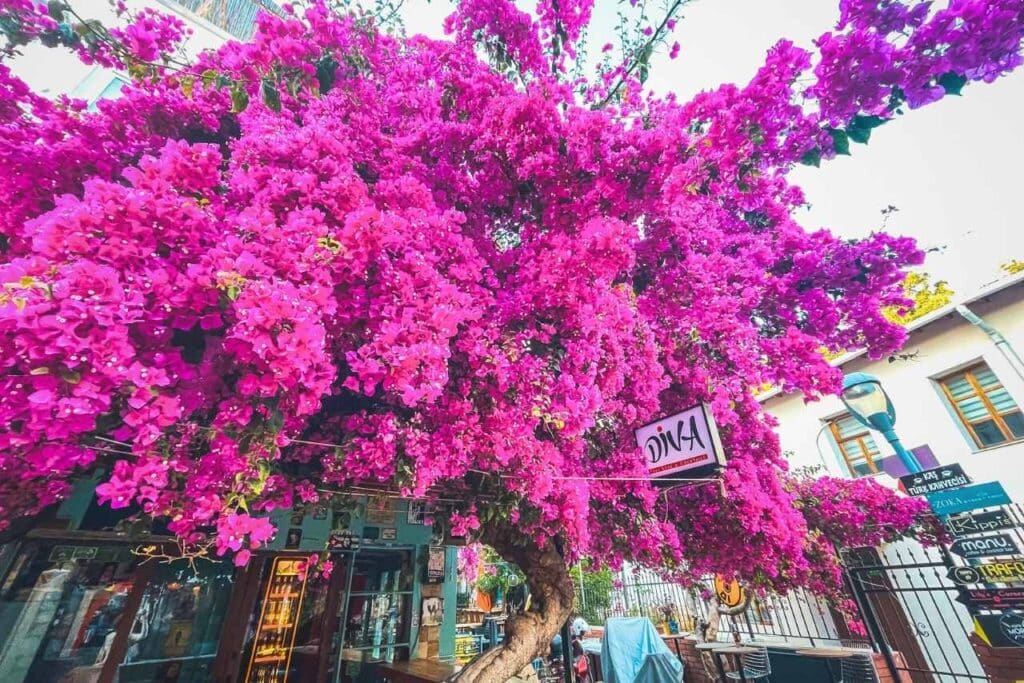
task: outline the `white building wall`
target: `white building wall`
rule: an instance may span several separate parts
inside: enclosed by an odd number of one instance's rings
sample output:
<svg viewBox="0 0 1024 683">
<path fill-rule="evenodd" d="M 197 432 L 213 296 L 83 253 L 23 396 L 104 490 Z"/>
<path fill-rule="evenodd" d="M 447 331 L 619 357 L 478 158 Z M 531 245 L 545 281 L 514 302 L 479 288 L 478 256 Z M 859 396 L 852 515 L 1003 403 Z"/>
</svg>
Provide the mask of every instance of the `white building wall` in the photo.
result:
<svg viewBox="0 0 1024 683">
<path fill-rule="evenodd" d="M 91 101 L 95 99 L 118 73 L 112 70 L 84 64 L 70 51 L 64 48 L 49 48 L 35 42 L 21 48 L 22 55 L 10 61 L 12 71 L 35 91 L 52 98 L 69 95 Z M 191 34 L 182 46 L 181 60 L 189 61 L 204 50 L 216 48 L 232 38 L 230 34 L 182 7 L 172 0 L 133 0 L 129 4 L 133 12 L 147 7 L 179 17 L 191 30 Z M 75 4 L 76 10 L 86 19 L 97 19 L 106 26 L 118 26 L 118 21 L 111 5 L 103 0 Z"/>
<path fill-rule="evenodd" d="M 1024 440 L 979 450 L 962 427 L 935 380 L 965 366 L 981 361 L 987 363 L 1019 406 L 1024 407 L 1024 380 L 984 332 L 953 312 L 913 332 L 901 354 L 913 354 L 913 359 L 890 362 L 884 358 L 873 362 L 862 356 L 843 365 L 844 373 L 865 372 L 877 376 L 892 400 L 896 411 L 896 431 L 905 447 L 929 446 L 940 464 L 959 462 L 976 483 L 1000 480 L 1014 501 L 1024 501 Z M 777 433 L 793 467 L 821 465 L 831 476 L 849 476 L 849 472 L 836 449 L 826 425 L 827 420 L 846 411 L 838 397 L 830 396 L 805 404 L 801 394 L 773 396 L 764 402 L 766 409 L 779 420 Z M 997 329 L 1018 352 L 1024 355 L 1024 283 L 1017 283 L 984 299 L 967 305 L 971 310 Z M 883 456 L 893 455 L 893 451 L 879 434 L 873 434 Z"/>
</svg>

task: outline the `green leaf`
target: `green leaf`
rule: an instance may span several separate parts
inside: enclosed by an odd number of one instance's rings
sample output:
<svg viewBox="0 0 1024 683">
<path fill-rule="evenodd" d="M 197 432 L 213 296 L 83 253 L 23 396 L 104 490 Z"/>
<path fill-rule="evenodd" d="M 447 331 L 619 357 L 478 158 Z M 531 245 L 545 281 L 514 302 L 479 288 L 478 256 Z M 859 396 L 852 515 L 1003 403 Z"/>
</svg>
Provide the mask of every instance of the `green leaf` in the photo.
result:
<svg viewBox="0 0 1024 683">
<path fill-rule="evenodd" d="M 808 151 L 801 157 L 800 162 L 801 164 L 809 166 L 820 167 L 821 157 L 821 151 L 819 148 L 815 148 Z"/>
<path fill-rule="evenodd" d="M 249 101 L 249 96 L 244 87 L 244 83 L 240 81 L 236 81 L 232 87 L 230 94 L 232 106 L 231 113 L 239 113 L 243 111 L 247 108 Z"/>
<path fill-rule="evenodd" d="M 880 126 L 889 120 L 878 116 L 868 116 L 858 115 L 854 117 L 853 124 L 860 128 L 874 129 Z"/>
<path fill-rule="evenodd" d="M 870 138 L 871 130 L 869 129 L 859 128 L 852 126 L 846 129 L 847 137 L 854 142 L 862 144 L 866 144 Z"/>
<path fill-rule="evenodd" d="M 281 109 L 280 93 L 276 84 L 270 79 L 263 79 L 261 90 L 264 103 L 271 109 L 278 113 Z"/>
<path fill-rule="evenodd" d="M 963 87 L 967 82 L 967 78 L 954 72 L 948 72 L 938 77 L 938 82 L 944 89 L 947 94 L 960 95 Z"/>
<path fill-rule="evenodd" d="M 202 83 L 205 88 L 209 88 L 213 84 L 214 84 L 218 77 L 218 72 L 213 69 L 210 69 L 203 71 L 200 77 Z"/>
<path fill-rule="evenodd" d="M 840 129 L 828 128 L 827 130 L 832 138 L 834 151 L 839 155 L 850 155 L 849 137 L 845 131 Z"/>
</svg>

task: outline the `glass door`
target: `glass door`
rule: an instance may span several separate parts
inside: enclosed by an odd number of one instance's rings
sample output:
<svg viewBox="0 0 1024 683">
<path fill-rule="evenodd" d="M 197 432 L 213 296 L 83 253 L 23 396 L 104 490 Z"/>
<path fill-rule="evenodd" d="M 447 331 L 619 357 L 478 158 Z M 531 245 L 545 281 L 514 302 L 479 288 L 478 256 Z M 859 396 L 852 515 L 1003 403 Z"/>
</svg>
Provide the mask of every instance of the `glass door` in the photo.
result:
<svg viewBox="0 0 1024 683">
<path fill-rule="evenodd" d="M 335 615 L 348 572 L 348 565 L 335 559 L 336 567 L 329 580 L 315 575 L 306 577 L 299 569 L 307 556 L 280 555 L 263 558 L 254 571 L 260 572 L 257 598 L 247 615 L 248 625 L 243 631 L 243 664 L 237 679 L 241 683 L 320 683 L 329 680 L 333 662 L 329 656 L 334 625 L 328 615 Z"/>
<path fill-rule="evenodd" d="M 344 683 L 366 680 L 372 680 L 372 663 L 409 660 L 414 573 L 413 550 L 380 551 L 362 550 L 352 556 L 348 590 L 338 606 L 336 634 L 331 652 L 336 657 L 335 680 Z"/>
<path fill-rule="evenodd" d="M 76 683 L 95 683 L 99 678 L 119 630 L 128 626 L 124 621 L 129 593 L 132 587 L 136 569 L 135 558 L 126 546 L 100 543 L 91 545 L 48 541 L 31 541 L 21 548 L 0 588 L 0 680 L 4 683 L 25 683 L 41 681 L 66 681 Z"/>
</svg>

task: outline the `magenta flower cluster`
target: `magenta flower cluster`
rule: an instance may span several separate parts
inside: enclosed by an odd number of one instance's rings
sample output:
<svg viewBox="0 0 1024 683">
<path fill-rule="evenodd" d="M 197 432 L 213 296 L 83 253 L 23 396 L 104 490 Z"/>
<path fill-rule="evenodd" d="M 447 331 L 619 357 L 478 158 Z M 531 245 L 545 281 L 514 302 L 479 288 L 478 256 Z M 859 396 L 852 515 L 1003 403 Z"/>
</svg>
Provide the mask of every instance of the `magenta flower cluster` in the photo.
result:
<svg viewBox="0 0 1024 683">
<path fill-rule="evenodd" d="M 0 526 L 62 499 L 74 478 L 102 466 L 108 473 L 96 493 L 114 507 L 138 505 L 188 542 L 210 541 L 241 563 L 274 533 L 265 513 L 359 483 L 385 483 L 434 502 L 452 532 L 472 535 L 500 523 L 540 543 L 561 535 L 571 558 L 587 555 L 613 564 L 624 559 L 686 571 L 735 573 L 773 588 L 808 584 L 826 593 L 831 542 L 870 544 L 913 529 L 919 509 L 867 482 L 794 485 L 754 390 L 766 383 L 815 395 L 836 390 L 838 377 L 820 351 L 866 346 L 875 358 L 898 347 L 904 335 L 880 309 L 900 302 L 903 271 L 923 258 L 912 241 L 878 233 L 860 241 L 804 230 L 792 217 L 804 197 L 785 177 L 794 164 L 841 152 L 839 141 L 891 117 L 904 100 L 915 107 L 973 80 L 989 80 L 1019 64 L 1022 18 L 1019 2 L 961 0 L 935 11 L 927 3 L 843 2 L 843 20 L 813 54 L 781 41 L 749 84 L 706 92 L 687 103 L 648 96 L 634 79 L 603 107 L 595 107 L 609 82 L 565 84 L 593 3 L 563 0 L 527 14 L 511 2 L 464 1 L 449 21 L 453 41 L 392 37 L 316 2 L 301 15 L 261 16 L 252 42 L 227 44 L 186 69 L 159 65 L 183 30 L 174 20 L 144 12 L 110 34 L 115 47 L 68 38 L 43 6 L 24 0 L 5 0 L 0 7 L 9 53 L 28 40 L 52 40 L 100 63 L 131 61 L 141 75 L 119 98 L 88 112 L 84 102 L 41 98 L 0 64 Z M 721 483 L 660 493 L 647 483 L 632 431 L 640 424 L 699 402 L 710 405 L 730 460 Z"/>
</svg>

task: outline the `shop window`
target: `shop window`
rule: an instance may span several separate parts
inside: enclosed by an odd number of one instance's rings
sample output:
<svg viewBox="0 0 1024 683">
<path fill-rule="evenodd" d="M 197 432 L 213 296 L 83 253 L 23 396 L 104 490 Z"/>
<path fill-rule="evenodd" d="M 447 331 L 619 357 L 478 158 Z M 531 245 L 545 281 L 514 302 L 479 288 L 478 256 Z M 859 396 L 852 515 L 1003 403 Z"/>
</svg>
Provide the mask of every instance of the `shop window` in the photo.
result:
<svg viewBox="0 0 1024 683">
<path fill-rule="evenodd" d="M 98 679 L 122 623 L 135 571 L 135 558 L 126 546 L 118 545 L 63 544 L 58 542 L 29 542 L 20 549 L 0 589 L 0 680 L 4 683 L 26 683 L 40 681 L 73 681 L 77 683 L 92 683 Z"/>
<path fill-rule="evenodd" d="M 230 563 L 199 561 L 194 568 L 181 561 L 159 565 L 154 577 L 147 586 L 128 635 L 128 650 L 118 669 L 118 683 L 160 681 L 164 683 L 208 680 L 218 644 L 232 585 L 233 569 Z"/>
<path fill-rule="evenodd" d="M 851 414 L 845 414 L 829 421 L 828 425 L 834 441 L 851 475 L 857 477 L 873 474 L 882 470 L 878 462 L 880 458 L 880 452 L 869 429 L 861 424 Z"/>
<path fill-rule="evenodd" d="M 982 363 L 941 378 L 939 383 L 949 403 L 955 411 L 962 425 L 978 448 L 984 448 L 1014 441 L 1024 439 L 1024 417 L 1019 407 L 993 372 L 986 364 Z"/>
</svg>

